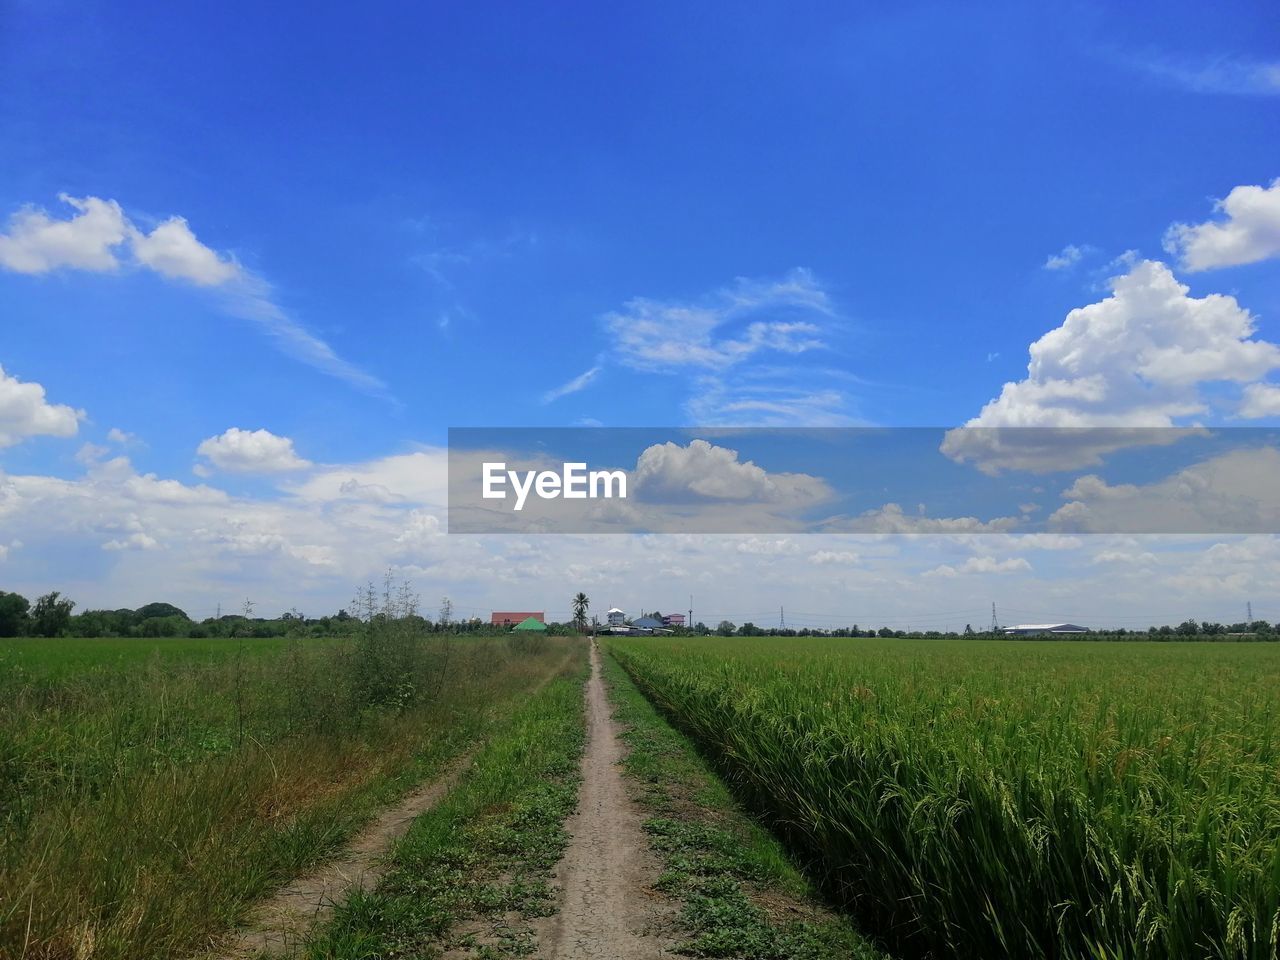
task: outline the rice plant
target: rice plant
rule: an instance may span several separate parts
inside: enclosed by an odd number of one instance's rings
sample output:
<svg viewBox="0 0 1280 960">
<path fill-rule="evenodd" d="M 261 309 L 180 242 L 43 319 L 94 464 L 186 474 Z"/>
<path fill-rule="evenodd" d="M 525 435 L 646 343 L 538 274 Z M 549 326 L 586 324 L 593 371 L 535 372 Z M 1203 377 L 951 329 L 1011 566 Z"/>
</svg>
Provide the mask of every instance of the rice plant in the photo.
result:
<svg viewBox="0 0 1280 960">
<path fill-rule="evenodd" d="M 714 757 L 744 798 L 810 859 L 831 893 L 906 955 L 975 957 L 1156 958 L 1276 958 L 1280 926 L 1280 755 L 1277 751 L 1280 650 L 1268 645 L 1122 644 L 764 639 L 618 641 L 610 649 L 640 686 Z"/>
</svg>

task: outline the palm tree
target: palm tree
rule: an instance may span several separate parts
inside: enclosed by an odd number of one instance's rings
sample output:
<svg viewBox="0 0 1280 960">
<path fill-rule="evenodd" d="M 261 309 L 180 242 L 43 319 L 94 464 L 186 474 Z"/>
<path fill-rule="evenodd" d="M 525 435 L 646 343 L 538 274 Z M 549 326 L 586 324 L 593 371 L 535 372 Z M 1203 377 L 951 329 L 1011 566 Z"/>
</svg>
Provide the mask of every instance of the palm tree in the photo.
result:
<svg viewBox="0 0 1280 960">
<path fill-rule="evenodd" d="M 584 592 L 579 592 L 571 601 L 575 623 L 579 625 L 579 629 L 585 629 L 586 616 L 590 601 Z"/>
</svg>

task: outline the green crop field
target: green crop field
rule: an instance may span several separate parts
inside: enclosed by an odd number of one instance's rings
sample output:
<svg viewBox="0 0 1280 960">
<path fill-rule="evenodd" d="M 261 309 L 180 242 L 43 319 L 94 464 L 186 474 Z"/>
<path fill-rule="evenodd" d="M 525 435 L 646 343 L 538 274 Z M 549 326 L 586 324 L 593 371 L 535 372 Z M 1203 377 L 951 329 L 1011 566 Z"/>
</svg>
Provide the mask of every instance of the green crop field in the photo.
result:
<svg viewBox="0 0 1280 960">
<path fill-rule="evenodd" d="M 673 638 L 616 640 L 608 647 L 642 690 L 712 757 L 746 802 L 807 857 L 826 888 L 873 932 L 907 956 L 1101 958 L 1275 958 L 1280 921 L 1280 647 L 1265 645 Z"/>
</svg>

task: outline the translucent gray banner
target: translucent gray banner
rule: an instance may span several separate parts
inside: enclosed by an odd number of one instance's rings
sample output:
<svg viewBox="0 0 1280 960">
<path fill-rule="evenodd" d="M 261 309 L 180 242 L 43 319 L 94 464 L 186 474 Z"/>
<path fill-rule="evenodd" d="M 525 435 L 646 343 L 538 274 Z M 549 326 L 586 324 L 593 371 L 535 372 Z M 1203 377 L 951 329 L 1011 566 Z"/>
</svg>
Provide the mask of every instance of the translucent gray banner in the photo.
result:
<svg viewBox="0 0 1280 960">
<path fill-rule="evenodd" d="M 651 428 L 452 428 L 449 432 L 449 533 L 795 533 L 948 534 L 1023 533 L 1280 533 L 1280 431 L 1269 428 Z"/>
</svg>

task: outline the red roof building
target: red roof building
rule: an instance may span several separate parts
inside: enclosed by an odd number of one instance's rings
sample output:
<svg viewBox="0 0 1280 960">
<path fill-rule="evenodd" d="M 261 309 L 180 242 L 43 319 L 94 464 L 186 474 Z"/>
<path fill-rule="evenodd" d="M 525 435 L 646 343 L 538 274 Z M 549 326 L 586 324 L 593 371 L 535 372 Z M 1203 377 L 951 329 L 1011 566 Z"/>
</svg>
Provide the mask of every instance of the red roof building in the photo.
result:
<svg viewBox="0 0 1280 960">
<path fill-rule="evenodd" d="M 512 627 L 529 618 L 533 618 L 540 622 L 545 623 L 544 612 L 540 611 L 533 612 L 527 611 L 496 611 L 491 614 L 491 625 L 495 626 Z"/>
</svg>

